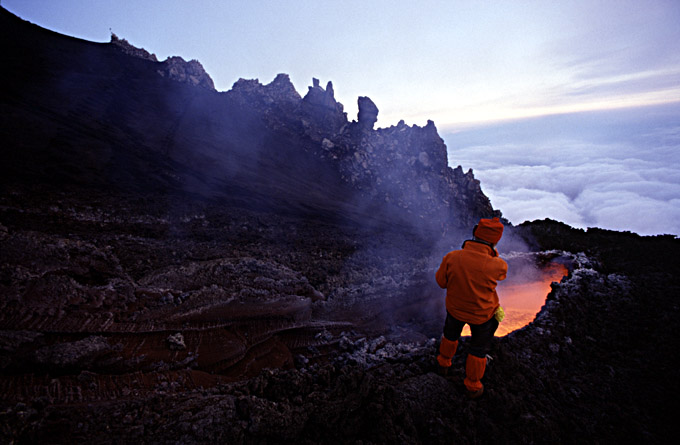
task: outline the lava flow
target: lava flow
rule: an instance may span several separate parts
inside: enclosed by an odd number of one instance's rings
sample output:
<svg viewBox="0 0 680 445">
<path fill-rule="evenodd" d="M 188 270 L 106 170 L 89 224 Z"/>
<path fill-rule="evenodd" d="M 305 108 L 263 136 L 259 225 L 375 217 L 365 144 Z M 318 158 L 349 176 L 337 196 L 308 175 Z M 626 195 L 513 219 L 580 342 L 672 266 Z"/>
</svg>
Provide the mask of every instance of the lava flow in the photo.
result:
<svg viewBox="0 0 680 445">
<path fill-rule="evenodd" d="M 540 269 L 539 274 L 526 280 L 521 277 L 515 278 L 511 277 L 506 281 L 499 282 L 498 291 L 500 303 L 505 312 L 505 317 L 494 336 L 502 336 L 528 325 L 535 317 L 545 302 L 547 296 L 551 290 L 551 283 L 560 280 L 569 273 L 567 269 L 563 264 L 554 262 Z M 470 335 L 469 325 L 466 325 L 461 335 Z"/>
</svg>

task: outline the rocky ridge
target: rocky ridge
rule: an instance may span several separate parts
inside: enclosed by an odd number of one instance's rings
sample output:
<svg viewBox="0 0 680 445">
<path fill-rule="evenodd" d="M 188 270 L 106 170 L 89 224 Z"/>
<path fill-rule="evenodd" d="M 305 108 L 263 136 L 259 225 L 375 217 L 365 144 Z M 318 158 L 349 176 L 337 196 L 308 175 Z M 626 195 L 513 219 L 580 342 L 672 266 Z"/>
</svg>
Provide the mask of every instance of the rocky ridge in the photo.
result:
<svg viewBox="0 0 680 445">
<path fill-rule="evenodd" d="M 448 165 L 446 146 L 438 134 L 434 122 L 429 121 L 425 127 L 408 126 L 402 120 L 395 126 L 374 131 L 379 109 L 369 97 L 358 97 L 358 120 L 349 122 L 342 104 L 336 101 L 332 82 L 328 81 L 325 90 L 315 78 L 306 95 L 301 97 L 286 74 L 279 74 L 271 83 L 263 85 L 257 80 L 239 79 L 227 94 L 241 104 L 252 106 L 264 117 L 270 128 L 292 132 L 294 137 L 308 138 L 318 145 L 311 152 L 322 159 L 329 158 L 336 162 L 343 179 L 360 191 L 364 199 L 377 200 L 392 204 L 424 221 L 435 219 L 445 231 L 448 221 L 457 221 L 460 227 L 467 227 L 480 216 L 500 216 L 500 212 L 493 210 L 471 169 L 463 175 L 461 166 L 451 169 Z M 180 58 L 169 58 L 164 64 L 176 61 L 178 68 L 167 75 L 182 82 L 192 75 L 183 74 L 188 70 Z M 126 53 L 138 57 L 156 60 L 144 50 L 133 47 L 124 40 L 116 40 L 116 44 L 124 48 Z M 199 63 L 191 85 L 201 85 L 202 68 Z M 158 72 L 164 76 L 167 70 Z"/>
<path fill-rule="evenodd" d="M 315 78 L 305 97 L 300 97 L 285 73 L 277 76 L 270 84 L 262 85 L 256 80 L 238 80 L 227 93 L 217 93 L 198 62 L 184 62 L 176 57 L 157 63 L 154 56 L 115 36 L 110 44 L 94 44 L 41 30 L 2 10 L 2 51 L 7 54 L 8 65 L 4 73 L 5 115 L 13 114 L 13 130 L 5 135 L 8 145 L 19 144 L 24 148 L 15 152 L 13 162 L 1 166 L 5 183 L 31 181 L 35 183 L 83 184 L 128 191 L 153 190 L 263 208 L 321 213 L 330 218 L 404 225 L 435 235 L 460 230 L 481 216 L 497 215 L 471 173 L 448 167 L 445 145 L 432 122 L 422 128 L 401 123 L 391 128 L 373 130 L 379 108 L 367 97 L 359 98 L 359 120 L 349 122 L 341 104 L 336 101 L 331 81 L 323 89 Z M 28 104 L 49 110 L 39 115 L 17 111 Z"/>
<path fill-rule="evenodd" d="M 213 81 L 204 69 L 201 63 L 197 60 L 185 61 L 182 57 L 176 56 L 172 56 L 160 63 L 157 73 L 165 77 L 194 86 L 198 86 L 212 90 L 215 89 Z M 158 62 L 156 56 L 142 48 L 138 48 L 132 45 L 125 39 L 119 38 L 115 33 L 111 34 L 110 44 L 119 49 L 125 54 L 153 62 Z"/>
<path fill-rule="evenodd" d="M 256 80 L 239 80 L 229 93 L 260 107 L 269 126 L 285 132 L 303 134 L 313 142 L 307 150 L 319 158 L 331 161 L 340 173 L 343 180 L 351 185 L 364 200 L 384 202 L 413 217 L 411 221 L 446 232 L 453 223 L 455 230 L 468 227 L 481 216 L 501 216 L 500 211 L 494 210 L 471 169 L 465 174 L 460 166 L 453 169 L 448 165 L 446 145 L 438 134 L 435 124 L 430 120 L 425 127 L 407 125 L 402 121 L 388 128 L 373 129 L 378 113 L 378 107 L 367 97 L 359 97 L 358 102 L 359 108 L 358 121 L 348 121 L 343 105 L 335 101 L 332 81 L 323 89 L 316 78 L 301 102 L 287 74 L 280 74 L 270 84 L 262 85 Z"/>
</svg>

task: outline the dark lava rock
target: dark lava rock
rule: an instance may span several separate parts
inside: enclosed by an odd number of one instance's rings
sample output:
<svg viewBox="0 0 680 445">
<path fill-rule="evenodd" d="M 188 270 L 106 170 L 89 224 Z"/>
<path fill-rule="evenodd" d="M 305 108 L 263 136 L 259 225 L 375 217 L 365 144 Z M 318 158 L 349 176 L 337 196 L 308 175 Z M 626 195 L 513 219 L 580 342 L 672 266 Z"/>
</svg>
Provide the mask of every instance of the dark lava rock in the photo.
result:
<svg viewBox="0 0 680 445">
<path fill-rule="evenodd" d="M 157 72 L 161 75 L 177 81 L 187 83 L 193 86 L 197 86 L 209 89 L 214 90 L 214 84 L 211 78 L 205 71 L 201 63 L 195 59 L 188 62 L 178 56 L 173 56 L 166 59 L 161 65 Z"/>
<path fill-rule="evenodd" d="M 131 56 L 136 57 L 154 62 L 158 62 L 157 57 L 149 52 L 142 48 L 138 48 L 132 45 L 125 39 L 119 38 L 115 33 L 111 33 L 110 43 L 115 46 L 123 52 Z"/>
<path fill-rule="evenodd" d="M 168 57 L 157 69 L 158 74 L 180 82 L 186 83 L 193 86 L 198 86 L 214 90 L 214 84 L 211 78 L 205 71 L 199 61 L 193 60 L 187 62 L 182 58 L 178 56 Z M 112 33 L 110 43 L 124 53 L 131 56 L 151 61 L 152 62 L 158 62 L 156 56 L 142 48 L 138 48 L 132 45 L 125 39 L 120 39 L 117 35 Z"/>
<path fill-rule="evenodd" d="M 358 97 L 358 121 L 360 126 L 365 129 L 372 130 L 375 123 L 377 121 L 378 109 L 371 99 L 367 97 Z"/>
</svg>

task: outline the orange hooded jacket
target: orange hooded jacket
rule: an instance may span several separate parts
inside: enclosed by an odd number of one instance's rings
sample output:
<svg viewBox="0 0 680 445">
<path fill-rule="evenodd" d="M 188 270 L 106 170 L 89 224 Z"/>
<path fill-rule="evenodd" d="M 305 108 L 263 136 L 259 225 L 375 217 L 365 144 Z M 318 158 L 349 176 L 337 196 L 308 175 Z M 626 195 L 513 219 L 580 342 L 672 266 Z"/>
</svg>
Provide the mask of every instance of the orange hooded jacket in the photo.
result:
<svg viewBox="0 0 680 445">
<path fill-rule="evenodd" d="M 447 289 L 446 302 L 446 309 L 455 319 L 472 324 L 481 324 L 489 320 L 494 314 L 499 305 L 498 296 L 496 292 L 497 281 L 505 280 L 507 273 L 507 263 L 497 256 L 491 246 L 471 241 L 464 243 L 463 249 L 450 252 L 444 257 L 435 277 L 439 287 Z"/>
</svg>

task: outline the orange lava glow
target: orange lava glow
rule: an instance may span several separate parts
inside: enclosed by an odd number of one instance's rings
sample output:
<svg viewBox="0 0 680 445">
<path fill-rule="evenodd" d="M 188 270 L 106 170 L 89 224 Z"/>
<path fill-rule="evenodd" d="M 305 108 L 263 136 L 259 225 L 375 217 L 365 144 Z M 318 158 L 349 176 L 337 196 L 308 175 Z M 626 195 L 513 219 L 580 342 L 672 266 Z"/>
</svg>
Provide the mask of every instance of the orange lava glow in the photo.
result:
<svg viewBox="0 0 680 445">
<path fill-rule="evenodd" d="M 501 305 L 505 312 L 505 318 L 494 335 L 499 337 L 521 328 L 532 322 L 544 303 L 547 296 L 550 292 L 552 282 L 558 282 L 569 272 L 564 265 L 557 263 L 552 263 L 547 267 L 541 270 L 542 274 L 538 279 L 524 282 L 500 282 L 497 289 Z M 462 335 L 470 335 L 469 326 L 465 325 Z"/>
</svg>

